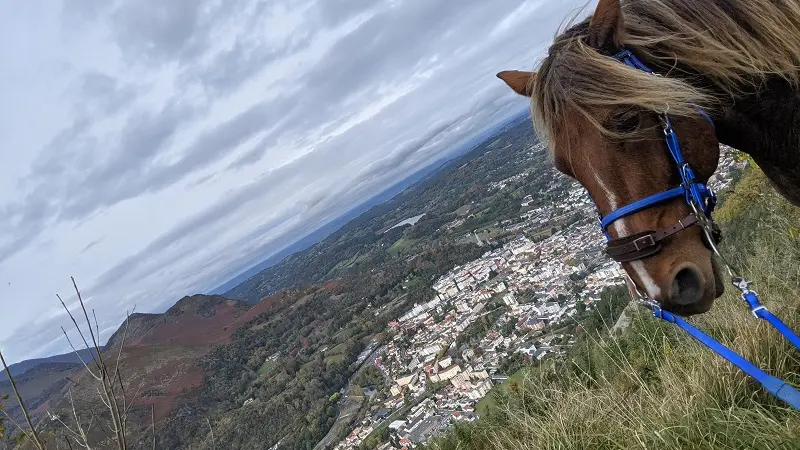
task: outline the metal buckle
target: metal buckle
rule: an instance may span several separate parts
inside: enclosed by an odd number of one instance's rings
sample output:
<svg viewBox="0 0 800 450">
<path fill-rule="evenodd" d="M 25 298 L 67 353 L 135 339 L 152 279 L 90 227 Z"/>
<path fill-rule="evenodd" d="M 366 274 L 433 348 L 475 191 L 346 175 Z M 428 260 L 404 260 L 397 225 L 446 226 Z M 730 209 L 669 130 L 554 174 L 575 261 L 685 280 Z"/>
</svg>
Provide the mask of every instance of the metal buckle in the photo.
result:
<svg viewBox="0 0 800 450">
<path fill-rule="evenodd" d="M 641 251 L 646 248 L 655 246 L 656 242 L 652 234 L 649 234 L 642 237 L 635 239 L 633 243 L 637 251 Z M 644 243 L 640 246 L 640 242 Z"/>
<path fill-rule="evenodd" d="M 763 310 L 768 311 L 768 310 L 766 307 L 766 306 L 761 305 L 751 310 L 752 315 L 757 318 L 760 318 L 758 314 L 757 315 L 758 312 Z"/>
</svg>

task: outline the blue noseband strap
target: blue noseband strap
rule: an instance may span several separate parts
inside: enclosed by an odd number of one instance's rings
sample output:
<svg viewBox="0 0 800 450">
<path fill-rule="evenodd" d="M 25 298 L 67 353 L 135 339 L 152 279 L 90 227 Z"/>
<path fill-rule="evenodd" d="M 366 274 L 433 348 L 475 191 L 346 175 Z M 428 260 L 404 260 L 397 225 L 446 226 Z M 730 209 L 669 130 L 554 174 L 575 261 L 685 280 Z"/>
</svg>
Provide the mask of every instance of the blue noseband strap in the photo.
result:
<svg viewBox="0 0 800 450">
<path fill-rule="evenodd" d="M 658 193 L 625 206 L 610 213 L 601 219 L 601 226 L 604 232 L 607 231 L 608 227 L 618 220 L 654 206 L 679 197 L 684 197 L 686 192 L 683 186 L 679 186 L 670 190 Z"/>
</svg>

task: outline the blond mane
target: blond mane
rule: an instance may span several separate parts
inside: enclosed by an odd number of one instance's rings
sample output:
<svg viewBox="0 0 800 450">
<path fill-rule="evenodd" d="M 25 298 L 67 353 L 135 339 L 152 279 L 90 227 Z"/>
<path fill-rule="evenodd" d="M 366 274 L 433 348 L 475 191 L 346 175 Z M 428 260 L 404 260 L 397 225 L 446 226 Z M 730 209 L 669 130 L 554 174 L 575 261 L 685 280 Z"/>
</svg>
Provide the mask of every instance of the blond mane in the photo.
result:
<svg viewBox="0 0 800 450">
<path fill-rule="evenodd" d="M 667 76 L 655 77 L 622 64 L 585 44 L 586 21 L 557 37 L 539 68 L 532 88 L 532 114 L 537 132 L 544 140 L 557 135 L 560 126 L 569 125 L 569 115 L 577 113 L 606 135 L 620 137 L 598 118 L 598 111 L 621 107 L 633 107 L 661 113 L 668 107 L 672 116 L 694 116 L 698 114 L 695 105 L 711 110 L 728 96 L 755 89 L 770 76 L 782 77 L 794 85 L 800 84 L 800 0 L 622 0 L 623 19 L 620 43 L 632 50 L 639 58 L 655 66 L 671 68 Z M 701 75 L 706 83 L 703 87 L 692 85 L 690 74 Z"/>
</svg>

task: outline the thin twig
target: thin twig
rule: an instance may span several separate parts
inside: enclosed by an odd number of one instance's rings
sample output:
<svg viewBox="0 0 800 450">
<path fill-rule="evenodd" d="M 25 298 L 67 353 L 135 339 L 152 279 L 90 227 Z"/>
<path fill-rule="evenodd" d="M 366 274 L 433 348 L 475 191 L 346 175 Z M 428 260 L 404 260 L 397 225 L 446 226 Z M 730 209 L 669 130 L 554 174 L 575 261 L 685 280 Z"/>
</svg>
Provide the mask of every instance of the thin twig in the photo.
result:
<svg viewBox="0 0 800 450">
<path fill-rule="evenodd" d="M 212 442 L 212 450 L 215 450 L 215 440 L 213 431 L 213 427 L 211 425 L 210 421 L 207 416 L 206 419 L 210 430 L 210 434 Z"/>
<path fill-rule="evenodd" d="M 6 419 L 10 420 L 17 429 L 27 437 L 29 437 L 28 432 L 17 422 L 16 422 L 5 410 L 1 409 L 0 410 L 6 418 Z"/>
<path fill-rule="evenodd" d="M 58 293 L 56 296 L 61 303 L 63 307 L 72 321 L 85 345 L 86 349 L 91 351 L 91 348 L 86 340 L 86 339 L 73 314 L 70 312 L 65 303 Z M 92 354 L 92 361 L 97 365 L 98 369 L 100 369 L 98 362 Z M 90 327 L 90 333 L 91 331 L 91 325 Z"/>
<path fill-rule="evenodd" d="M 121 356 L 127 336 L 130 322 L 130 313 L 126 310 L 126 315 L 125 328 L 123 332 L 121 343 L 120 342 L 116 363 L 115 372 L 119 372 L 119 367 L 121 360 Z M 131 312 L 134 312 L 136 307 L 134 306 Z"/>
<path fill-rule="evenodd" d="M 45 448 L 41 442 L 30 418 L 29 414 L 20 394 L 19 393 L 14 379 L 1 351 L 0 352 L 0 362 L 1 362 L 9 380 L 13 390 L 31 433 L 31 435 L 35 444 L 39 449 L 44 450 Z"/>
<path fill-rule="evenodd" d="M 118 380 L 120 388 L 122 392 L 122 402 L 123 420 L 127 419 L 127 414 L 129 410 L 127 403 L 127 396 L 124 385 L 122 381 L 121 374 L 117 367 L 116 374 L 116 380 Z M 131 399 L 131 408 L 133 405 L 133 399 Z"/>
<path fill-rule="evenodd" d="M 92 309 L 93 316 L 95 323 L 95 329 L 98 341 L 100 340 L 100 336 L 99 325 L 97 320 L 96 313 L 94 309 Z"/>
<path fill-rule="evenodd" d="M 103 422 L 99 420 L 97 421 L 100 429 L 109 441 L 113 440 L 112 439 L 112 438 L 108 432 L 107 432 L 105 427 L 103 426 Z M 94 413 L 92 413 L 92 416 L 94 420 Z"/>
<path fill-rule="evenodd" d="M 95 334 L 92 328 L 90 319 L 80 292 L 75 281 L 74 277 L 71 277 L 72 282 L 82 310 L 89 329 L 90 335 L 95 349 L 98 350 L 98 358 L 100 358 L 99 345 Z"/>
<path fill-rule="evenodd" d="M 113 430 L 116 436 L 117 443 L 119 450 L 127 450 L 127 443 L 125 435 L 125 424 L 122 419 L 120 412 L 121 411 L 114 388 L 114 374 L 110 375 L 98 341 L 99 336 L 94 331 L 83 299 L 74 277 L 71 277 L 72 282 L 80 305 L 90 333 L 96 356 L 95 361 L 99 368 L 103 390 L 101 397 L 105 397 L 105 401 L 111 414 L 113 425 Z"/>
<path fill-rule="evenodd" d="M 99 387 L 97 387 L 96 390 L 101 400 L 106 407 L 106 408 L 111 409 L 111 407 L 110 403 L 107 402 L 102 392 L 101 392 Z"/>
<path fill-rule="evenodd" d="M 156 441 L 155 422 L 154 409 L 154 405 L 151 405 L 151 420 L 153 436 L 152 445 L 152 450 L 156 450 Z"/>
<path fill-rule="evenodd" d="M 84 444 L 82 444 L 79 438 L 80 434 L 72 429 L 62 420 L 57 416 L 55 416 L 55 418 L 65 429 L 72 437 L 75 440 L 76 444 L 80 445 L 80 446 L 88 449 L 90 447 L 88 447 Z"/>
<path fill-rule="evenodd" d="M 74 398 L 72 392 L 71 388 L 68 390 L 69 398 L 76 424 L 80 433 L 80 436 L 84 443 L 84 447 L 88 449 L 89 447 L 88 439 L 86 433 L 83 428 L 80 422 L 75 406 Z"/>
<path fill-rule="evenodd" d="M 95 375 L 84 360 L 83 358 L 73 345 L 66 331 L 62 325 L 61 329 L 64 335 L 73 351 L 73 353 L 77 356 L 88 372 L 94 379 L 100 380 L 99 376 Z"/>
</svg>

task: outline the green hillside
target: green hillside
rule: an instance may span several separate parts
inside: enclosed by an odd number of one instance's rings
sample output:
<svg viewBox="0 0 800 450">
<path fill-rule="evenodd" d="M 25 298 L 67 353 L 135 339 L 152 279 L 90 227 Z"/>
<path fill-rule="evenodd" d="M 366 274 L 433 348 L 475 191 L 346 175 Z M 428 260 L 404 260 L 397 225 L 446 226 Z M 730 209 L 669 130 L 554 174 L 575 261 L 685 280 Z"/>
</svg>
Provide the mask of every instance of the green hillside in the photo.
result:
<svg viewBox="0 0 800 450">
<path fill-rule="evenodd" d="M 749 449 L 800 448 L 800 414 L 767 393 L 755 382 L 672 325 L 660 322 L 644 311 L 636 313 L 630 327 L 610 337 L 608 330 L 584 334 L 567 362 L 551 362 L 528 368 L 491 393 L 492 401 L 487 413 L 472 425 L 455 425 L 448 434 L 431 444 L 430 449 L 652 449 L 656 448 Z M 795 329 L 800 329 L 800 209 L 791 206 L 774 192 L 759 169 L 750 167 L 732 191 L 724 194 L 718 217 L 726 235 L 721 250 L 754 281 L 763 303 Z M 768 325 L 753 317 L 731 287 L 710 313 L 690 321 L 765 370 L 800 386 L 800 354 Z"/>
</svg>

